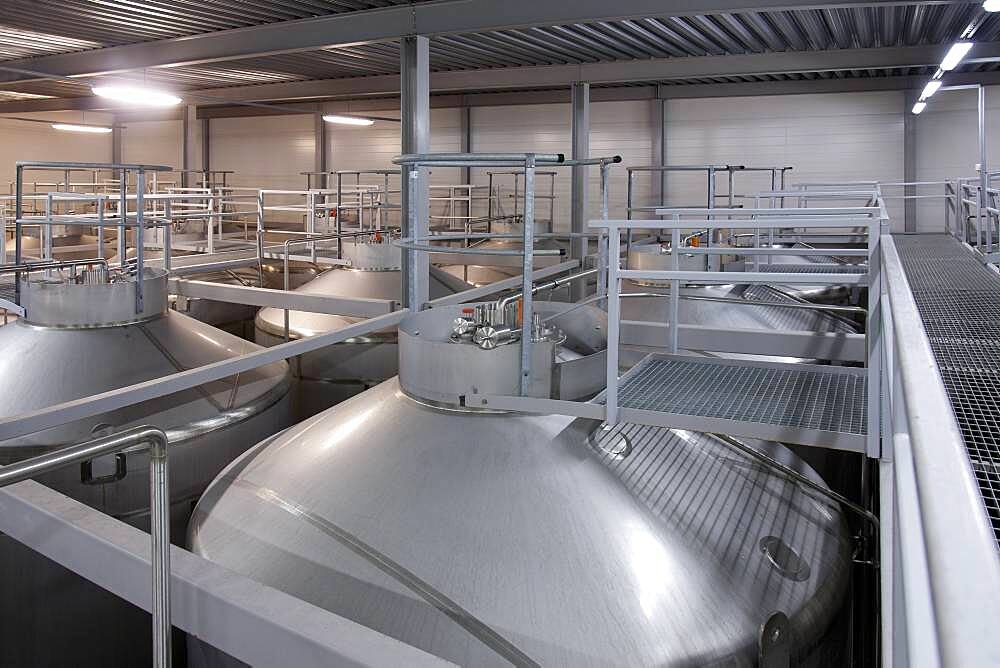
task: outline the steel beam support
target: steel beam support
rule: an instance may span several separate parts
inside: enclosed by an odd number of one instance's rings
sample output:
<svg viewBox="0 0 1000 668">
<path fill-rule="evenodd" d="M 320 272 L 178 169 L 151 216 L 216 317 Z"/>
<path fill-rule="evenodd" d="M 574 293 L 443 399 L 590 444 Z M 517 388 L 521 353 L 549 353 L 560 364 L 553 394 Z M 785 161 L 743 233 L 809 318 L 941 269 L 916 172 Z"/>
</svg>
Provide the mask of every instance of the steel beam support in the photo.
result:
<svg viewBox="0 0 1000 668">
<path fill-rule="evenodd" d="M 527 66 L 434 72 L 430 79 L 431 90 L 442 92 L 480 91 L 569 86 L 576 81 L 586 81 L 592 84 L 678 80 L 726 76 L 743 76 L 936 66 L 943 55 L 940 45 L 912 46 L 818 51 L 801 51 L 617 61 L 564 65 Z M 396 76 L 386 75 L 218 88 L 198 92 L 219 102 L 348 97 L 399 94 L 399 80 Z M 719 97 L 709 89 L 719 86 L 725 95 L 734 95 L 733 90 L 752 90 L 756 84 L 740 89 L 745 84 L 709 84 L 704 86 L 668 85 L 663 87 L 665 97 L 681 96 L 680 91 L 691 89 L 702 91 L 698 96 Z M 827 80 L 770 82 L 791 84 L 784 91 L 819 92 L 832 85 Z M 865 90 L 887 85 L 879 78 L 838 80 Z M 977 52 L 1000 58 L 1000 42 L 986 42 L 976 45 Z M 923 79 L 900 77 L 906 79 L 910 88 L 919 87 Z M 949 77 L 949 82 L 970 77 L 959 74 Z M 971 73 L 977 82 L 988 73 Z"/>
<path fill-rule="evenodd" d="M 904 171 L 904 182 L 912 183 L 917 181 L 917 174 L 916 137 L 918 116 L 910 111 L 914 104 L 918 99 L 918 92 L 914 90 L 904 92 L 903 98 L 903 126 L 904 138 L 903 149 Z M 904 232 L 914 234 L 917 230 L 917 200 L 907 198 L 904 202 Z M 904 196 L 911 197 L 917 195 L 916 186 L 906 186 L 904 190 Z"/>
<path fill-rule="evenodd" d="M 401 116 L 401 149 L 403 154 L 423 154 L 429 152 L 430 140 L 429 69 L 429 40 L 422 36 L 407 36 L 401 42 L 400 110 Z M 403 165 L 401 178 L 402 236 L 408 238 L 426 238 L 429 232 L 429 189 L 427 168 Z M 403 288 L 404 306 L 414 311 L 421 310 L 429 299 L 429 260 L 427 254 L 412 250 L 403 252 Z"/>
<path fill-rule="evenodd" d="M 217 104 L 198 107 L 198 119 L 310 113 L 313 107 L 300 102 L 280 102 L 304 98 L 328 100 L 325 105 L 329 111 L 357 112 L 395 110 L 399 108 L 398 78 L 394 75 L 328 80 L 321 80 L 218 89 Z M 882 77 L 751 82 L 591 88 L 591 101 L 616 101 L 729 97 L 904 90 L 923 87 L 927 77 L 888 76 Z M 570 103 L 569 80 L 557 90 L 521 90 L 511 87 L 493 92 L 465 93 L 457 90 L 447 91 L 433 85 L 440 73 L 432 75 L 432 90 L 438 91 L 431 99 L 431 108 L 446 108 L 561 103 Z M 0 103 L 0 114 L 64 110 L 113 110 L 118 108 L 103 98 L 81 97 L 17 101 Z M 950 74 L 948 80 L 956 85 L 975 84 L 1000 85 L 1000 72 Z M 245 106 L 240 101 L 272 100 L 269 106 Z"/>
<path fill-rule="evenodd" d="M 574 82 L 571 89 L 571 155 L 574 160 L 583 160 L 590 158 L 590 83 Z M 573 166 L 571 178 L 571 210 L 570 231 L 574 234 L 583 234 L 586 230 L 588 195 L 588 166 Z M 570 238 L 570 257 L 583 263 L 588 251 L 588 239 L 582 236 Z M 570 301 L 577 302 L 585 296 L 586 280 L 571 282 L 570 289 Z"/>
<path fill-rule="evenodd" d="M 169 279 L 169 289 L 172 294 L 192 298 L 200 298 L 232 303 L 291 310 L 366 318 L 383 315 L 392 312 L 397 307 L 397 303 L 391 300 L 333 296 L 238 285 L 231 285 L 215 282 L 180 279 Z"/>
<path fill-rule="evenodd" d="M 558 25 L 627 19 L 756 11 L 848 7 L 859 5 L 855 0 L 681 0 L 665 3 L 660 0 L 621 0 L 612 4 L 602 0 L 576 0 L 572 2 L 540 2 L 536 0 L 443 0 L 436 2 L 406 4 L 367 11 L 357 11 L 162 40 L 70 53 L 23 58 L 4 63 L 6 70 L 0 69 L 0 81 L 36 80 L 41 77 L 26 72 L 40 72 L 61 77 L 91 76 L 152 68 L 199 64 L 319 49 L 336 46 L 392 41 L 404 36 L 417 35 L 428 36 L 518 28 L 536 25 Z M 862 4 L 901 4 L 898 0 L 876 1 Z M 629 61 L 636 66 L 643 61 Z M 977 45 L 977 58 L 982 56 Z"/>
<path fill-rule="evenodd" d="M 423 651 L 278 590 L 268 587 L 176 546 L 170 546 L 170 617 L 174 626 L 251 666 L 352 666 L 375 665 L 440 666 L 452 665 Z M 0 491 L 0 530 L 34 550 L 147 612 L 151 607 L 150 568 L 150 535 L 33 481 L 25 481 Z"/>
</svg>

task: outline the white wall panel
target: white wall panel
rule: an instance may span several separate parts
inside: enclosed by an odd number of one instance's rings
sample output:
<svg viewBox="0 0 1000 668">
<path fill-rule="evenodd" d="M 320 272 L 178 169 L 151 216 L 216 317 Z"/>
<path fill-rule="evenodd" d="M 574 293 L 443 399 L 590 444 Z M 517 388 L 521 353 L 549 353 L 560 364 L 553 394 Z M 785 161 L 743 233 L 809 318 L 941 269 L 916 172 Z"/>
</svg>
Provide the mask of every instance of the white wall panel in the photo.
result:
<svg viewBox="0 0 1000 668">
<path fill-rule="evenodd" d="M 903 175 L 903 151 L 902 92 L 834 94 L 682 100 L 668 102 L 667 161 L 672 164 L 741 164 L 749 166 L 795 166 L 788 182 L 843 181 L 900 181 Z M 669 204 L 704 206 L 707 188 L 702 177 L 671 175 L 668 181 Z M 751 193 L 769 187 L 768 177 L 748 174 L 737 178 L 737 193 Z M 889 208 L 896 228 L 902 229 L 902 208 L 897 202 Z"/>
<path fill-rule="evenodd" d="M 219 170 L 233 170 L 232 183 L 238 186 L 263 187 L 273 189 L 304 189 L 304 178 L 299 173 L 314 169 L 313 115 L 289 115 L 260 117 L 211 119 L 210 136 L 211 168 Z"/>
<path fill-rule="evenodd" d="M 571 149 L 571 137 L 570 108 L 568 104 L 548 104 L 473 108 L 471 113 L 473 133 L 473 148 L 475 152 L 536 153 L 563 153 L 569 156 Z M 570 173 L 566 168 L 554 170 L 543 167 L 537 171 L 558 171 L 555 181 L 555 230 L 567 230 L 570 212 Z M 551 177 L 538 175 L 536 191 L 540 194 L 548 194 Z M 499 177 L 494 182 L 503 185 L 504 194 L 512 194 L 513 176 Z M 538 200 L 536 206 L 538 219 L 549 218 L 548 201 Z M 475 183 L 487 183 L 486 169 L 474 169 L 472 178 Z M 504 196 L 501 203 L 504 213 L 513 213 L 513 200 Z M 511 171 L 502 168 L 488 171 Z"/>
<path fill-rule="evenodd" d="M 160 121 L 128 122 L 122 132 L 122 161 L 130 163 L 167 165 L 179 169 L 183 161 L 183 122 L 179 120 Z"/>
<path fill-rule="evenodd" d="M 972 90 L 938 92 L 923 113 L 916 117 L 916 156 L 918 181 L 938 181 L 960 177 L 976 177 L 975 167 L 980 160 L 978 142 L 977 92 Z M 1000 87 L 988 87 L 986 92 L 987 110 L 987 156 L 991 169 L 1000 169 Z M 943 202 L 936 200 L 918 200 L 918 231 L 943 231 Z M 928 186 L 919 190 L 922 195 L 943 194 L 942 186 Z"/>
<path fill-rule="evenodd" d="M 345 170 L 398 169 L 391 160 L 401 153 L 401 128 L 398 122 L 376 120 L 372 126 L 362 127 L 333 124 L 327 124 L 327 168 L 332 171 Z M 431 124 L 430 147 L 431 152 L 457 152 L 461 150 L 461 118 L 459 109 L 431 109 Z M 431 185 L 452 185 L 461 183 L 461 170 L 453 168 L 439 168 L 431 171 L 430 180 Z M 382 177 L 366 176 L 361 179 L 361 183 L 383 183 Z M 378 112 L 378 117 L 399 118 L 399 112 Z M 432 215 L 440 215 L 444 209 L 444 204 L 438 203 L 432 209 Z M 399 187 L 399 178 L 390 178 L 390 188 L 396 191 Z M 447 196 L 447 191 L 435 189 L 431 196 Z M 393 192 L 391 201 L 398 203 L 400 194 Z M 390 223 L 398 223 L 398 216 L 391 215 Z M 345 178 L 344 184 L 355 182 Z M 331 188 L 336 183 L 331 179 Z"/>
<path fill-rule="evenodd" d="M 8 183 L 15 179 L 15 162 L 21 160 L 58 161 L 107 162 L 111 160 L 112 150 L 111 134 L 76 133 L 52 129 L 49 124 L 0 119 L 0 189 L 4 195 L 8 192 Z M 110 114 L 87 113 L 85 118 L 78 112 L 48 112 L 33 114 L 19 114 L 29 118 L 49 119 L 61 122 L 111 123 Z M 28 180 L 51 181 L 62 178 L 61 174 L 34 172 L 29 173 Z"/>
</svg>

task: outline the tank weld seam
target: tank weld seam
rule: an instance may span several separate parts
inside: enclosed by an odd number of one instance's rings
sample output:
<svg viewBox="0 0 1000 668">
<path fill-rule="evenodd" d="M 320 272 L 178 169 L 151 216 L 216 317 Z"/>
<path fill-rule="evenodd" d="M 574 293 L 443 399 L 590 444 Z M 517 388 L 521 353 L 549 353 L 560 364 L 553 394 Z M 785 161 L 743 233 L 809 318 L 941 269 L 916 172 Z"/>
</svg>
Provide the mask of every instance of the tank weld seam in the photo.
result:
<svg viewBox="0 0 1000 668">
<path fill-rule="evenodd" d="M 152 333 L 144 325 L 138 324 L 137 328 L 147 339 L 164 357 L 175 368 L 177 372 L 182 372 L 187 370 Z M 221 412 L 226 410 L 226 407 L 216 400 L 208 390 L 202 384 L 193 389 L 199 394 L 217 410 Z"/>
<path fill-rule="evenodd" d="M 415 593 L 456 623 L 478 640 L 515 666 L 536 667 L 541 666 L 492 628 L 418 576 L 351 533 L 327 519 L 284 497 L 274 490 L 239 478 L 230 478 L 232 484 L 250 491 L 259 498 L 304 521 L 318 529 Z"/>
</svg>

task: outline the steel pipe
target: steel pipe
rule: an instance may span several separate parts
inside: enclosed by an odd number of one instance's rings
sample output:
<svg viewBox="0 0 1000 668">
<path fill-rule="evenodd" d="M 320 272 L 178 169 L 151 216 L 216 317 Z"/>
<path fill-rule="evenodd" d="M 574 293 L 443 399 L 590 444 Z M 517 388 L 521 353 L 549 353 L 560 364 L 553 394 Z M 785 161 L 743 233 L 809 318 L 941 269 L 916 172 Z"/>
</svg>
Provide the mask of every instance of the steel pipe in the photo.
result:
<svg viewBox="0 0 1000 668">
<path fill-rule="evenodd" d="M 522 165 L 528 160 L 529 156 L 533 157 L 536 164 L 562 163 L 566 160 L 564 154 L 489 153 L 488 153 L 432 153 L 428 154 L 405 154 L 394 157 L 392 161 L 396 164 L 436 164 L 442 162 L 470 162 L 474 163 L 495 162 L 512 162 Z"/>
</svg>

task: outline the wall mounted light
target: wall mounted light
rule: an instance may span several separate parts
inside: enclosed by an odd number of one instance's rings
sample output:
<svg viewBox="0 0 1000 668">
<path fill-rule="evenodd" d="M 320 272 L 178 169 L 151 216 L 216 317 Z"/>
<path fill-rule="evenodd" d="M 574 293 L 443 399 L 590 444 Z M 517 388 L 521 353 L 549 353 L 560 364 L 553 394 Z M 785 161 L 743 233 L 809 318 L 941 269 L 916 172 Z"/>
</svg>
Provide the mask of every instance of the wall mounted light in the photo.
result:
<svg viewBox="0 0 1000 668">
<path fill-rule="evenodd" d="M 366 118 L 350 116 L 336 115 L 331 115 L 329 114 L 322 117 L 325 122 L 340 124 L 359 126 L 370 126 L 374 124 L 374 120 Z"/>
<path fill-rule="evenodd" d="M 85 125 L 62 123 L 52 123 L 51 127 L 56 130 L 86 133 L 104 134 L 113 132 L 111 127 L 91 125 Z"/>
</svg>

